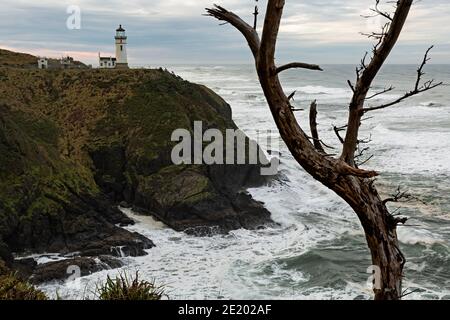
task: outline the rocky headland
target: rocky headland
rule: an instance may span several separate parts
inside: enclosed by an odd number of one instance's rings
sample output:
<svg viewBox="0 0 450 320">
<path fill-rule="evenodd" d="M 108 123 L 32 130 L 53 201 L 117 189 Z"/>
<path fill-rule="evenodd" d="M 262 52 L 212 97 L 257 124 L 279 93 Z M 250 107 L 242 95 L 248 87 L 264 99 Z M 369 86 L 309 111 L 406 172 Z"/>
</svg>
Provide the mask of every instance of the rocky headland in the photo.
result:
<svg viewBox="0 0 450 320">
<path fill-rule="evenodd" d="M 70 254 L 82 268 L 84 273 L 120 266 L 120 262 L 112 257 L 120 255 L 140 256 L 155 245 L 151 240 L 121 228 L 134 222 L 118 209 L 118 205 L 134 208 L 140 214 L 151 215 L 175 230 L 204 235 L 212 232 L 226 232 L 240 228 L 257 228 L 272 222 L 268 211 L 244 190 L 249 187 L 261 185 L 266 181 L 260 174 L 260 165 L 174 165 L 171 160 L 171 151 L 176 142 L 171 141 L 172 131 L 182 128 L 193 132 L 194 121 L 202 121 L 204 128 L 217 128 L 223 132 L 227 129 L 236 129 L 228 104 L 208 88 L 188 82 L 164 70 L 133 69 L 129 70 L 38 70 L 31 66 L 37 57 L 0 50 L 0 263 L 16 270 L 36 282 L 61 279 L 61 272 L 65 273 L 70 259 L 39 266 L 33 259 L 14 260 L 16 254 L 49 253 Z"/>
</svg>

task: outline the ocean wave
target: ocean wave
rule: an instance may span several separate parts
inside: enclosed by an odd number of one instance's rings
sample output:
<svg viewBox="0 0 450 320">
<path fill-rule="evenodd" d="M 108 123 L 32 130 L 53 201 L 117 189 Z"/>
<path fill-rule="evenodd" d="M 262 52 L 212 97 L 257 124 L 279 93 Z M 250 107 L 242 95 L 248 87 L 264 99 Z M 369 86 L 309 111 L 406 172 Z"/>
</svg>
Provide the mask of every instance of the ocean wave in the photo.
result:
<svg viewBox="0 0 450 320">
<path fill-rule="evenodd" d="M 427 102 L 423 102 L 418 105 L 422 107 L 434 108 L 445 107 L 445 105 L 444 104 L 433 101 L 429 101 Z"/>
<path fill-rule="evenodd" d="M 439 236 L 428 230 L 404 226 L 406 227 L 398 227 L 398 234 L 400 242 L 412 245 L 416 245 L 420 244 L 425 245 L 442 244 L 446 245 L 448 241 L 446 241 Z"/>
<path fill-rule="evenodd" d="M 305 86 L 301 87 L 298 87 L 297 90 L 300 93 L 308 94 L 323 95 L 329 95 L 335 97 L 351 97 L 351 92 L 349 89 L 339 88 L 330 87 L 318 86 Z"/>
</svg>

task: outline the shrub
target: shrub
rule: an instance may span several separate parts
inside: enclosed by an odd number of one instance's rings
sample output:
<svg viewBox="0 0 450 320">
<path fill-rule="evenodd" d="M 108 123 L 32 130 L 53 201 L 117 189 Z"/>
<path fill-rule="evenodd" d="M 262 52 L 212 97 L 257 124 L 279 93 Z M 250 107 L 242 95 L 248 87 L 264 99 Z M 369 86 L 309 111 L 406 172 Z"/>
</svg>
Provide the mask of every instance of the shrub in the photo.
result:
<svg viewBox="0 0 450 320">
<path fill-rule="evenodd" d="M 0 257 L 0 276 L 1 276 L 7 273 L 8 272 L 9 272 L 3 260 Z"/>
<path fill-rule="evenodd" d="M 98 298 L 101 300 L 160 300 L 164 295 L 164 288 L 156 286 L 154 282 L 150 282 L 139 279 L 139 274 L 137 271 L 133 278 L 125 273 L 121 273 L 114 279 L 112 279 L 108 276 L 105 284 L 101 285 L 96 288 Z"/>
<path fill-rule="evenodd" d="M 47 300 L 47 296 L 41 291 L 35 288 L 35 287 L 28 283 L 19 279 L 16 273 L 9 273 L 4 275 L 0 276 L 0 300 Z"/>
</svg>

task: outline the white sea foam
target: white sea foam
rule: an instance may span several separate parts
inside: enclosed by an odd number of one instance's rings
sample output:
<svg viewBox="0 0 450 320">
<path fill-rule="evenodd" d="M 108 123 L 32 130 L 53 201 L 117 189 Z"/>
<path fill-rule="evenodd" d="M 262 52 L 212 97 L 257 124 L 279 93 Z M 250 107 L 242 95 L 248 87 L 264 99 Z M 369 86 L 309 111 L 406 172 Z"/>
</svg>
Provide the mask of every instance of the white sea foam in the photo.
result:
<svg viewBox="0 0 450 320">
<path fill-rule="evenodd" d="M 19 260 L 30 259 L 34 259 L 38 265 L 53 262 L 61 261 L 66 260 L 70 258 L 70 255 L 66 256 L 64 256 L 58 253 L 45 253 L 43 254 L 36 254 L 24 256 L 16 256 L 15 259 Z"/>
<path fill-rule="evenodd" d="M 422 244 L 427 245 L 440 244 L 447 245 L 448 241 L 444 240 L 439 234 L 436 234 L 428 230 L 415 227 L 399 227 L 398 232 L 399 240 L 403 243 L 415 245 L 416 244 Z"/>
</svg>

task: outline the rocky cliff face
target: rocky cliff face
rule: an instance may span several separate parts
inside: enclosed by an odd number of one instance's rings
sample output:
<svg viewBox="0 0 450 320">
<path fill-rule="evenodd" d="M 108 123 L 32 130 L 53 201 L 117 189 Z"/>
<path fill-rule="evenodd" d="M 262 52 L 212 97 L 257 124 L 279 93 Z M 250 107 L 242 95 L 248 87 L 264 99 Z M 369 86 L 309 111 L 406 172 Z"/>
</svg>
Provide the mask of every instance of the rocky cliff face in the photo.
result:
<svg viewBox="0 0 450 320">
<path fill-rule="evenodd" d="M 113 246 L 124 246 L 129 255 L 144 255 L 144 250 L 153 246 L 151 241 L 118 227 L 132 222 L 117 209 L 117 204 L 122 202 L 134 207 L 142 213 L 152 215 L 176 230 L 203 234 L 214 228 L 222 232 L 240 228 L 255 228 L 271 222 L 269 212 L 243 191 L 246 186 L 262 184 L 259 165 L 189 165 L 175 166 L 169 157 L 175 143 L 170 140 L 173 130 L 183 128 L 193 132 L 193 121 L 203 121 L 204 128 L 216 128 L 222 131 L 236 128 L 231 118 L 231 109 L 222 99 L 205 87 L 189 83 L 163 70 L 66 70 L 52 71 L 5 67 L 0 65 L 0 257 L 7 262 L 12 262 L 11 251 L 56 252 L 80 251 L 85 255 L 93 256 L 110 254 Z"/>
<path fill-rule="evenodd" d="M 120 246 L 130 246 L 131 255 L 143 255 L 144 250 L 153 246 L 151 241 L 116 226 L 116 224 L 129 224 L 133 222 L 122 214 L 91 180 L 89 171 L 76 163 L 61 157 L 58 152 L 58 129 L 50 122 L 0 105 L 0 201 L 0 255 L 7 263 L 12 263 L 11 251 L 20 252 L 26 250 L 36 252 L 58 252 L 65 253 L 78 251 L 87 254 L 111 254 L 111 247 Z"/>
</svg>

